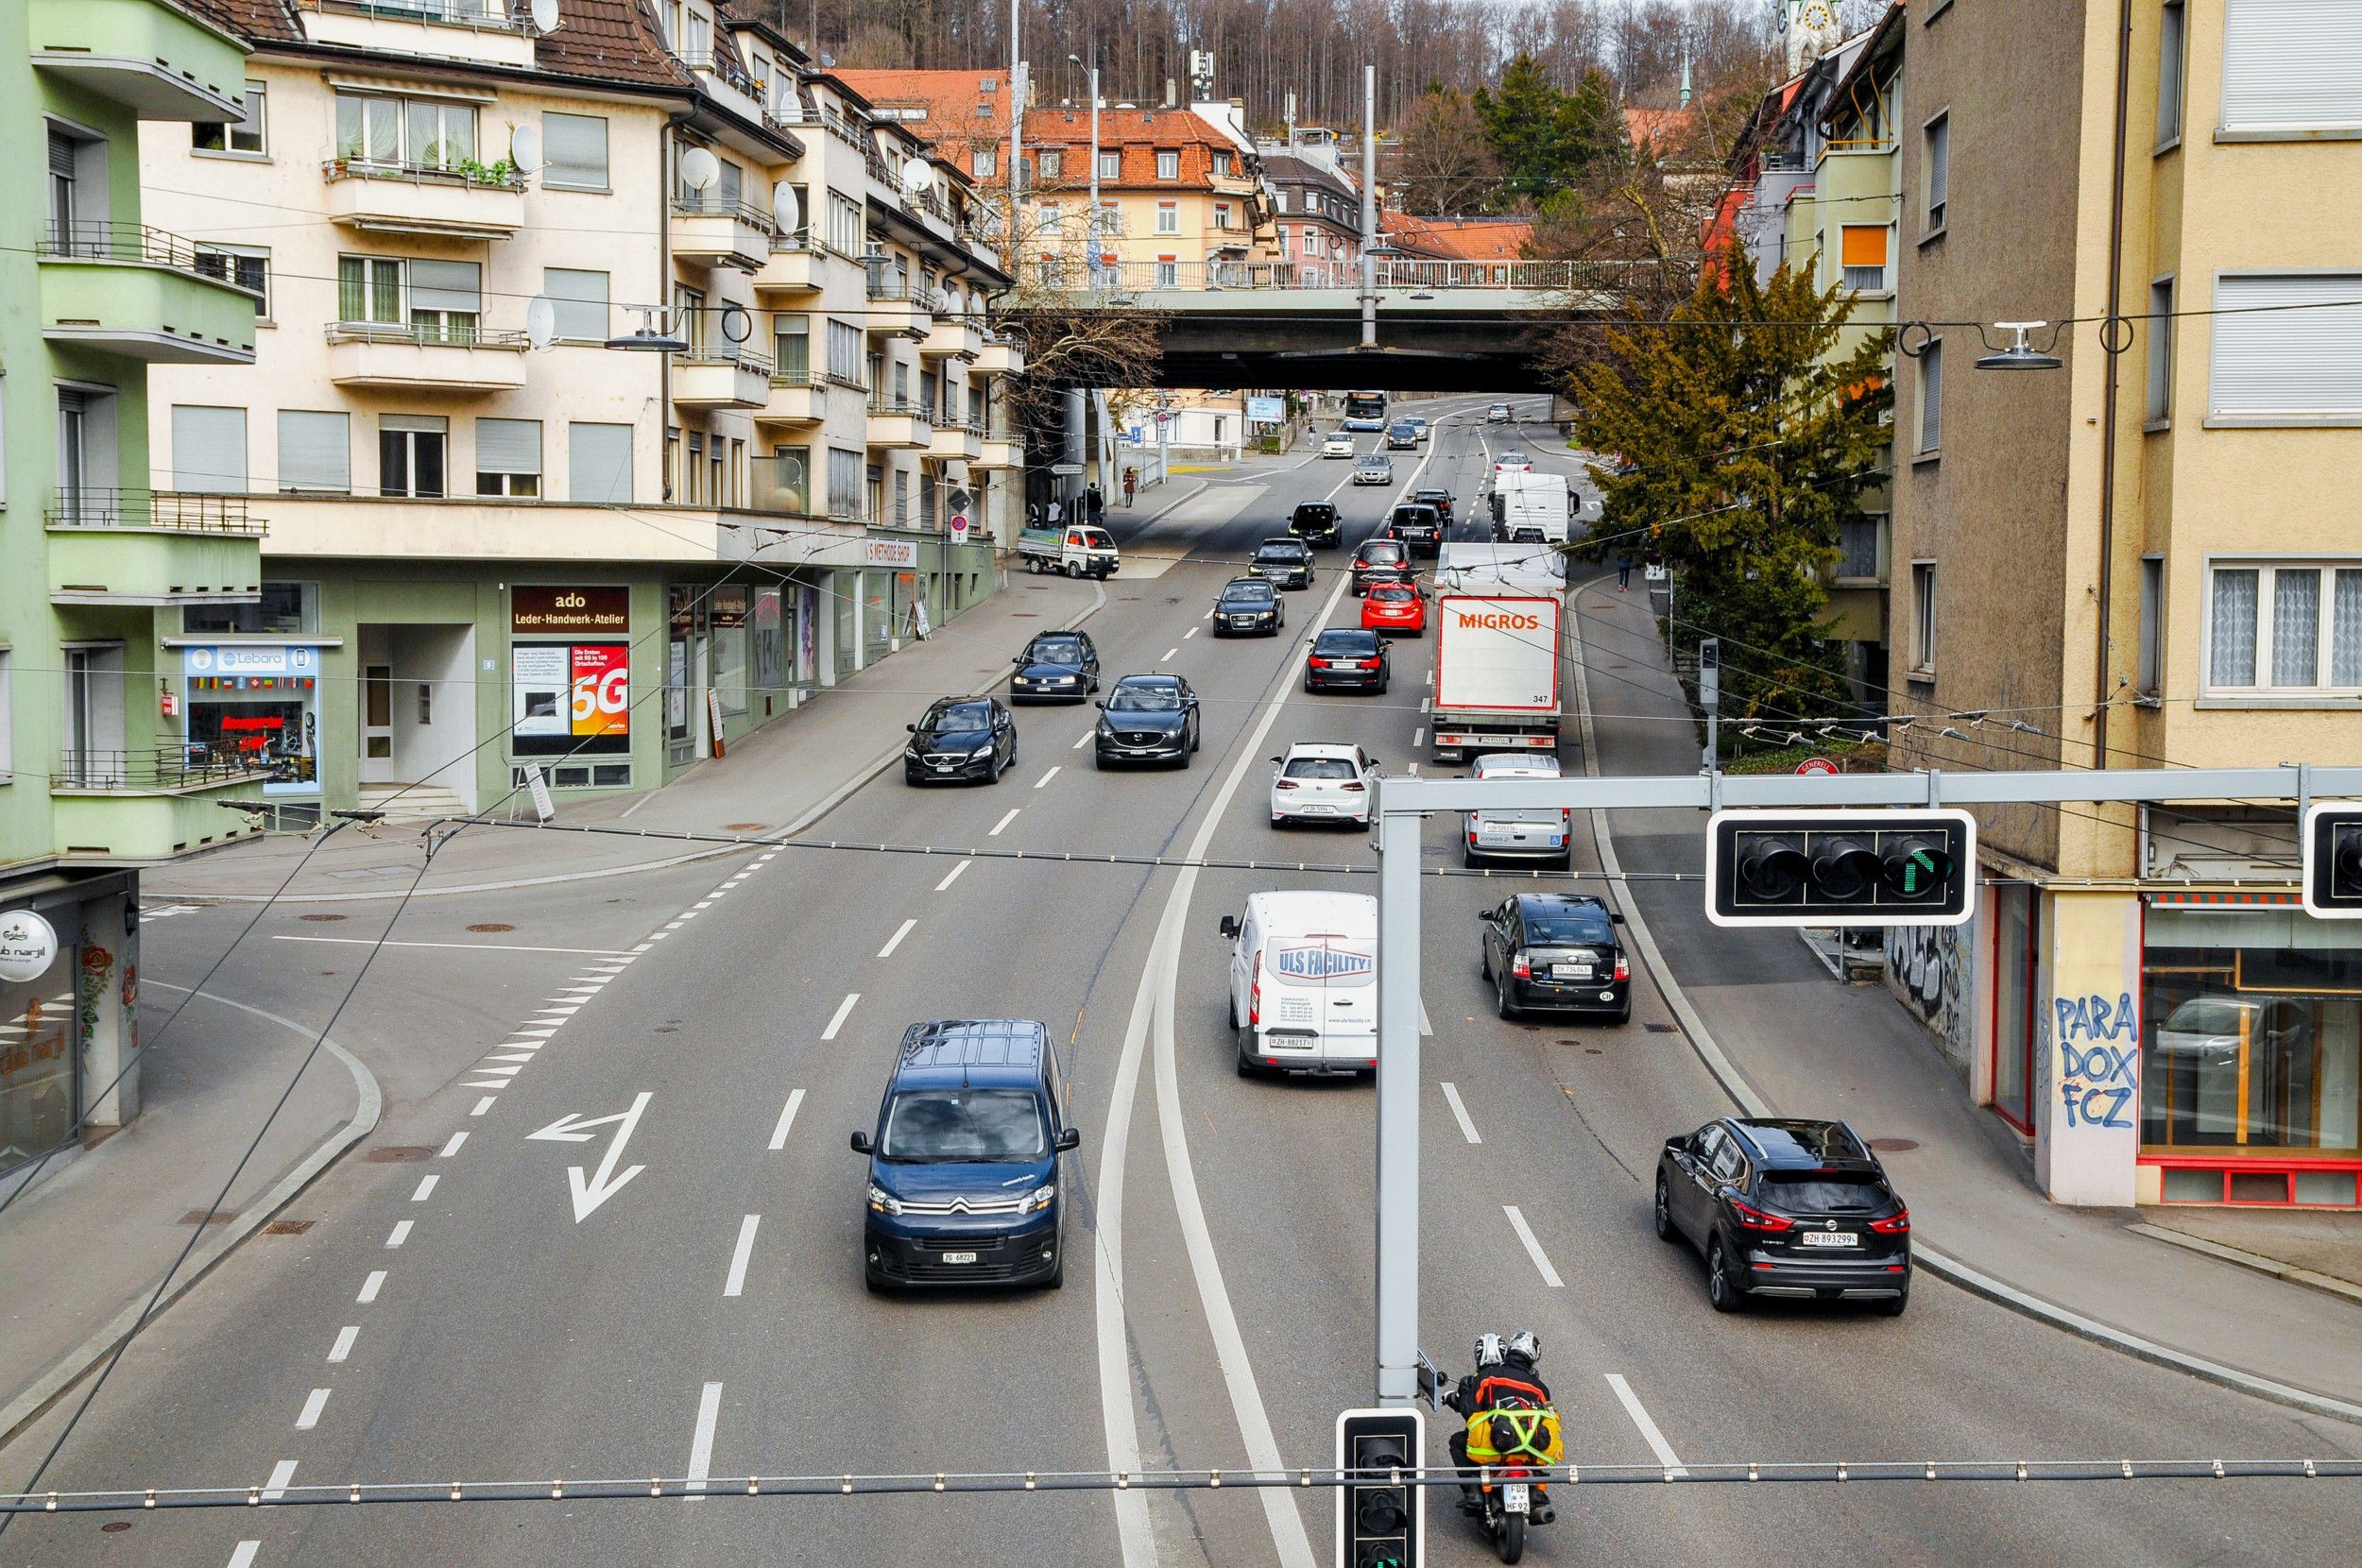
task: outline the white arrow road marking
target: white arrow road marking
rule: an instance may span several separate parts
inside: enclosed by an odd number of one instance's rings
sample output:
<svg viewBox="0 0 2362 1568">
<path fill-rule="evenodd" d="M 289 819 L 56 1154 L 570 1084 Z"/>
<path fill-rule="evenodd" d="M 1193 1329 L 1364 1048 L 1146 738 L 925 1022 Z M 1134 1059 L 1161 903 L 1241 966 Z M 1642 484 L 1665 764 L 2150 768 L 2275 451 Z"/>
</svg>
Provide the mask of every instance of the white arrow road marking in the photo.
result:
<svg viewBox="0 0 2362 1568">
<path fill-rule="evenodd" d="M 1547 1286 L 1552 1288 L 1563 1288 L 1564 1283 L 1543 1251 L 1534 1234 L 1517 1206 L 1504 1205 L 1504 1212 Z"/>
<path fill-rule="evenodd" d="M 652 1091 L 641 1091 L 627 1111 L 596 1117 L 583 1117 L 571 1114 L 526 1136 L 530 1139 L 581 1143 L 591 1141 L 591 1128 L 615 1123 L 617 1130 L 592 1177 L 586 1182 L 582 1166 L 572 1166 L 566 1170 L 575 1223 L 583 1220 L 646 1167 L 636 1164 L 617 1172 L 616 1168 L 624 1148 L 652 1096 Z"/>
<path fill-rule="evenodd" d="M 801 1087 L 791 1092 L 768 1143 L 768 1150 L 775 1151 L 781 1150 L 784 1146 L 805 1093 Z"/>
<path fill-rule="evenodd" d="M 710 1474 L 712 1449 L 721 1396 L 724 1386 L 721 1382 L 706 1382 L 702 1389 L 684 1490 L 693 1493 L 704 1493 L 707 1479 Z"/>
<path fill-rule="evenodd" d="M 727 1299 L 742 1296 L 761 1216 L 748 1215 L 744 1218 L 727 1271 L 724 1294 Z"/>
<path fill-rule="evenodd" d="M 1622 1374 L 1605 1373 L 1606 1380 L 1661 1464 L 1667 1468 L 1669 1476 L 1686 1475 L 1686 1472 L 1652 1417 L 1639 1401 Z"/>
</svg>

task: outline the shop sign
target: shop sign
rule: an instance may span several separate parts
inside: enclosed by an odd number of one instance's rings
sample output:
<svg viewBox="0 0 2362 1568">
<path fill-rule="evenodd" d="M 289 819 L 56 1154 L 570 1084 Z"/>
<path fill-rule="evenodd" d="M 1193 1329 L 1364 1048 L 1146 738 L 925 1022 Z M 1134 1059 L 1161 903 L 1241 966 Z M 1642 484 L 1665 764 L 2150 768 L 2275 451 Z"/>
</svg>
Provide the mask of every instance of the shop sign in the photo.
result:
<svg viewBox="0 0 2362 1568">
<path fill-rule="evenodd" d="M 1246 417 L 1250 422 L 1278 424 L 1285 420 L 1285 406 L 1283 398 L 1263 396 L 1250 396 L 1246 401 Z"/>
<path fill-rule="evenodd" d="M 319 673 L 319 649 L 309 646 L 246 644 L 188 646 L 182 650 L 185 673 L 190 676 L 264 676 L 314 677 Z"/>
<path fill-rule="evenodd" d="M 512 634 L 531 636 L 586 633 L 611 635 L 629 633 L 629 588 L 621 587 L 559 587 L 519 585 L 510 589 Z"/>
<path fill-rule="evenodd" d="M 519 756 L 626 752 L 629 748 L 630 650 L 628 643 L 517 643 L 511 649 L 513 751 Z"/>
<path fill-rule="evenodd" d="M 864 565 L 914 569 L 918 565 L 916 542 L 908 540 L 887 540 L 871 538 L 864 541 Z"/>
<path fill-rule="evenodd" d="M 30 910 L 16 910 L 0 915 L 0 981 L 27 982 L 38 979 L 48 971 L 58 953 L 58 932 L 44 917 Z"/>
</svg>

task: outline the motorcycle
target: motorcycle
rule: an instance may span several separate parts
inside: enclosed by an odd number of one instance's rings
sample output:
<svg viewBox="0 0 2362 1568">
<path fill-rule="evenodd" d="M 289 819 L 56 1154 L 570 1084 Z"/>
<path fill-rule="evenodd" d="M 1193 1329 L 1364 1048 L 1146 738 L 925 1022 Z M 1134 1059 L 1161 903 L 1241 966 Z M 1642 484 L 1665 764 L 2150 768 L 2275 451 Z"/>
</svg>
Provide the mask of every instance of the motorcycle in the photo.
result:
<svg viewBox="0 0 2362 1568">
<path fill-rule="evenodd" d="M 1504 1563 L 1515 1564 L 1521 1560 L 1529 1526 L 1552 1523 L 1556 1515 L 1546 1482 L 1547 1467 L 1535 1462 L 1529 1451 L 1540 1445 L 1548 1423 L 1549 1437 L 1555 1441 L 1555 1414 L 1548 1409 L 1510 1406 L 1481 1410 L 1466 1416 L 1469 1458 L 1485 1454 L 1505 1456 L 1494 1462 L 1476 1462 L 1463 1472 L 1463 1510 L 1474 1516 Z M 1429 1397 L 1431 1408 L 1441 1408 L 1442 1389 L 1450 1379 L 1422 1355 L 1421 1391 Z M 1480 1421 L 1487 1424 L 1483 1434 L 1476 1431 Z M 1472 1478 L 1475 1496 L 1466 1496 Z"/>
</svg>

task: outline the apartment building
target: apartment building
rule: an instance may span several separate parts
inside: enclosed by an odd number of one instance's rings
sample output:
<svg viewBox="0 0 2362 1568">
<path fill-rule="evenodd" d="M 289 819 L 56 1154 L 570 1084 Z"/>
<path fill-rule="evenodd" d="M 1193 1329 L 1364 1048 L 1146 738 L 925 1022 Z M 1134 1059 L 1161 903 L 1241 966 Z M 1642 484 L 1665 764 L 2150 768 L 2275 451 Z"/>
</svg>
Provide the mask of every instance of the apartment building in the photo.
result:
<svg viewBox="0 0 2362 1568">
<path fill-rule="evenodd" d="M 1898 319 L 1909 323 L 2052 321 L 2028 338 L 2059 368 L 1980 368 L 2013 334 L 1992 327 L 1912 329 L 1898 376 L 1891 689 L 1895 767 L 2073 769 L 2362 761 L 2362 504 L 2350 475 L 2362 435 L 2362 266 L 2353 219 L 2362 190 L 2362 9 L 2293 0 L 2134 0 L 2121 60 L 2118 5 L 2013 0 L 1972 6 L 1911 2 L 1881 29 L 1902 61 L 1890 110 L 1899 148 Z M 1889 963 L 1972 1089 L 2028 1144 L 2037 1179 L 2062 1202 L 2355 1205 L 2362 1149 L 2362 929 L 2309 918 L 2298 905 L 2296 829 L 2287 809 L 2220 804 L 1981 810 L 1988 887 L 1978 921 L 1956 933 L 1894 932 Z"/>
<path fill-rule="evenodd" d="M 986 302 L 1008 280 L 974 229 L 972 187 L 776 28 L 697 0 L 560 0 L 556 29 L 540 31 L 522 0 L 209 0 L 250 47 L 240 113 L 145 130 L 140 169 L 156 221 L 181 226 L 212 271 L 247 288 L 255 364 L 160 366 L 148 445 L 159 487 L 270 502 L 258 596 L 162 618 L 145 650 L 180 707 L 175 740 L 192 755 L 255 757 L 275 771 L 265 790 L 289 823 L 351 804 L 479 810 L 511 797 L 532 763 L 561 792 L 652 788 L 993 590 L 996 563 L 981 531 L 999 525 L 1018 444 L 986 438 L 995 380 L 1021 366 L 985 323 Z"/>
<path fill-rule="evenodd" d="M 1207 101 L 1184 108 L 1102 107 L 1096 119 L 1100 275 L 1128 288 L 1200 287 L 1227 268 L 1276 261 L 1271 207 L 1259 156 L 1244 131 L 1239 105 Z M 1023 251 L 1011 264 L 1030 267 L 1042 286 L 1082 287 L 1089 263 L 1089 203 L 1092 181 L 1093 114 L 1084 105 L 1034 109 L 1025 116 L 1024 140 L 1033 167 L 1031 230 L 1019 232 Z"/>
<path fill-rule="evenodd" d="M 1286 140 L 1258 140 L 1258 148 L 1272 198 L 1275 251 L 1283 261 L 1293 263 L 1297 278 L 1308 286 L 1355 286 L 1362 247 L 1361 190 L 1345 174 L 1341 161 L 1338 133 L 1326 128 L 1290 128 Z"/>
</svg>

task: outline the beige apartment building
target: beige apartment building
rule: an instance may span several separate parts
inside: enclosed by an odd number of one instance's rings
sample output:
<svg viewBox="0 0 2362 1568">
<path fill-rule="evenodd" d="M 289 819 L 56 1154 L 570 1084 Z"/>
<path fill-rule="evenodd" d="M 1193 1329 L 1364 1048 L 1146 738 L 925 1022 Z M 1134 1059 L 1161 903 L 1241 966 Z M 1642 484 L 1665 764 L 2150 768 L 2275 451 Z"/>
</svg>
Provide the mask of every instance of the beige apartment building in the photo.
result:
<svg viewBox="0 0 2362 1568">
<path fill-rule="evenodd" d="M 559 0 L 556 28 L 540 32 L 522 0 L 204 0 L 251 47 L 242 121 L 144 128 L 140 168 L 152 221 L 190 236 L 210 268 L 256 291 L 255 364 L 157 366 L 150 448 L 158 488 L 270 496 L 259 604 L 188 608 L 154 649 L 191 747 L 235 745 L 268 757 L 285 819 L 399 794 L 404 807 L 482 809 L 507 797 L 534 761 L 561 791 L 650 788 L 990 593 L 1020 446 L 995 423 L 995 383 L 1022 366 L 986 319 L 1008 277 L 976 228 L 973 186 L 774 27 L 695 0 Z"/>
<path fill-rule="evenodd" d="M 1951 325 L 1908 327 L 1897 387 L 1890 693 L 1896 767 L 2088 769 L 2362 760 L 2362 7 L 2298 0 L 2134 0 L 2120 64 L 2117 3 L 1911 3 L 1890 26 L 1901 60 L 1892 111 L 1900 150 L 1897 320 L 1939 323 L 2049 320 L 2030 337 L 2060 369 L 1979 369 L 2011 334 Z M 2298 907 L 2296 830 L 2288 809 L 2199 802 L 2180 808 L 2072 807 L 1979 811 L 1988 886 L 1979 920 L 1957 933 L 1893 933 L 1891 965 L 1979 1099 L 2022 1133 L 2043 1186 L 2062 1202 L 2354 1206 L 2362 1166 L 2362 928 L 2311 919 Z"/>
</svg>

